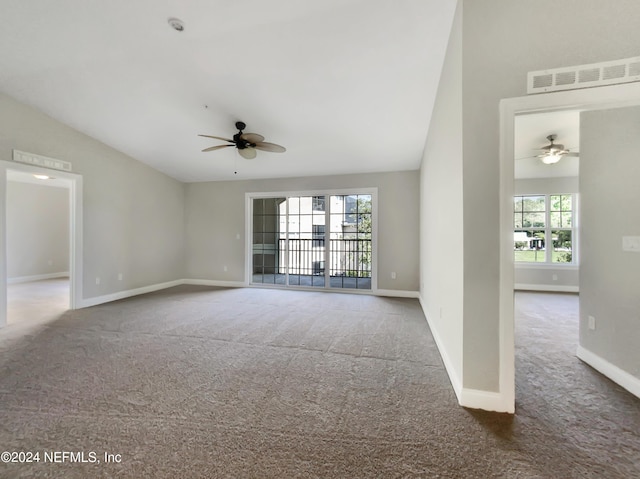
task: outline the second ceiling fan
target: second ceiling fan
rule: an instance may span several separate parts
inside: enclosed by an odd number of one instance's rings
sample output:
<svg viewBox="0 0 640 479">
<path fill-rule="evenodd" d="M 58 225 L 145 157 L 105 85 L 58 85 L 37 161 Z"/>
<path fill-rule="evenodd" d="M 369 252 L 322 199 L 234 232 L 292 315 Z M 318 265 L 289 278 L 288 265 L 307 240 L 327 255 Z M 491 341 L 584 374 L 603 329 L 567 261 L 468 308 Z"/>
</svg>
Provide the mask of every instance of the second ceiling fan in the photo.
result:
<svg viewBox="0 0 640 479">
<path fill-rule="evenodd" d="M 273 143 L 265 142 L 263 136 L 255 133 L 244 133 L 243 130 L 247 127 L 244 122 L 239 121 L 234 124 L 239 131 L 233 135 L 233 139 L 209 135 L 200 134 L 199 136 L 216 139 L 228 142 L 229 144 L 218 145 L 206 148 L 201 151 L 207 152 L 229 147 L 236 147 L 240 155 L 246 159 L 254 159 L 257 155 L 257 150 L 272 152 L 286 152 L 285 148 L 279 145 Z"/>
<path fill-rule="evenodd" d="M 549 144 L 540 148 L 543 154 L 522 158 L 519 159 L 538 158 L 545 164 L 553 164 L 559 162 L 564 156 L 579 157 L 579 152 L 572 152 L 562 144 L 554 143 L 554 142 L 558 135 L 552 134 L 545 137 L 549 142 Z"/>
</svg>

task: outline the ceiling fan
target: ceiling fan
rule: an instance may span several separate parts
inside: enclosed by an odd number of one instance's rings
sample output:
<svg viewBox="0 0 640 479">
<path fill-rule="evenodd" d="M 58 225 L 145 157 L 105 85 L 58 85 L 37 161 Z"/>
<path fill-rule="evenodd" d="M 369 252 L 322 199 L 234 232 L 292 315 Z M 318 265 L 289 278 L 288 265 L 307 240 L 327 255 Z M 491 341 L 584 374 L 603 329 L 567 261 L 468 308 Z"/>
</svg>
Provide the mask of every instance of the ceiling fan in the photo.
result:
<svg viewBox="0 0 640 479">
<path fill-rule="evenodd" d="M 230 143 L 210 147 L 203 149 L 202 152 L 206 152 L 234 146 L 238 149 L 239 154 L 246 159 L 255 159 L 258 150 L 273 152 L 286 152 L 285 148 L 279 145 L 273 143 L 265 142 L 263 136 L 255 133 L 244 133 L 243 130 L 247 127 L 244 122 L 239 121 L 235 123 L 238 133 L 234 134 L 232 139 L 209 135 L 200 134 L 199 136 L 221 140 Z"/>
<path fill-rule="evenodd" d="M 562 157 L 569 156 L 576 157 L 580 156 L 578 152 L 572 152 L 564 147 L 564 145 L 555 143 L 554 142 L 557 137 L 554 133 L 545 137 L 549 142 L 549 144 L 541 148 L 542 154 L 531 157 L 521 158 L 520 159 L 534 158 L 536 157 L 546 164 L 553 164 L 559 162 Z"/>
</svg>

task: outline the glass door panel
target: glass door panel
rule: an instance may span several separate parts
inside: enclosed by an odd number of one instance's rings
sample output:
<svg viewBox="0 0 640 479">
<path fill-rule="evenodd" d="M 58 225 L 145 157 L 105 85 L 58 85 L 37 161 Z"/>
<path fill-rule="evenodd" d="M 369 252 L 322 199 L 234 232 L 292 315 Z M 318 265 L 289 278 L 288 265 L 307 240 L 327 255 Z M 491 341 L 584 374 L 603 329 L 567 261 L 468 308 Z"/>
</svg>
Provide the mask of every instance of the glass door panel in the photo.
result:
<svg viewBox="0 0 640 479">
<path fill-rule="evenodd" d="M 252 283 L 285 284 L 285 275 L 279 266 L 282 253 L 279 239 L 281 228 L 281 205 L 285 204 L 286 198 L 255 198 L 253 202 L 252 261 Z"/>
<path fill-rule="evenodd" d="M 323 205 L 325 201 L 318 201 L 320 197 L 305 196 L 301 197 L 292 197 L 288 199 L 288 264 L 287 268 L 289 285 L 312 287 L 324 287 L 325 240 L 324 236 L 325 214 L 324 209 L 320 209 L 319 205 Z"/>
<path fill-rule="evenodd" d="M 371 195 L 335 195 L 330 197 L 330 246 L 329 250 L 330 264 L 330 286 L 336 288 L 371 289 L 371 244 L 372 232 Z"/>
</svg>

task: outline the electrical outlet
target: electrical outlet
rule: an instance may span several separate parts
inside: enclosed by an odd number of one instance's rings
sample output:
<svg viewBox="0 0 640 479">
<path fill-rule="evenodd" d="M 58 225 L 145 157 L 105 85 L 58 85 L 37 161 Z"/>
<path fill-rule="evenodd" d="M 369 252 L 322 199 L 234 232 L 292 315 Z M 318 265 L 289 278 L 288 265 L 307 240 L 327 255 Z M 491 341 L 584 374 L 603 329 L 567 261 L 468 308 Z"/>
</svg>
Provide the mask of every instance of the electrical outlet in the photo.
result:
<svg viewBox="0 0 640 479">
<path fill-rule="evenodd" d="M 557 274 L 553 274 L 552 276 L 552 280 L 555 281 L 559 280 L 558 279 L 558 278 Z"/>
<path fill-rule="evenodd" d="M 120 273 L 118 275 L 118 280 L 121 281 L 123 280 L 123 275 L 124 274 Z"/>
<path fill-rule="evenodd" d="M 588 329 L 591 330 L 595 330 L 596 328 L 596 324 L 595 317 L 593 316 L 588 316 Z"/>
<path fill-rule="evenodd" d="M 223 271 L 226 272 L 228 271 L 228 269 L 227 265 L 224 265 L 223 267 Z"/>
<path fill-rule="evenodd" d="M 239 240 L 240 240 L 241 237 L 240 233 L 236 233 L 236 239 Z"/>
<path fill-rule="evenodd" d="M 101 277 L 96 277 L 95 281 L 96 285 L 99 285 L 101 281 L 100 278 Z"/>
</svg>

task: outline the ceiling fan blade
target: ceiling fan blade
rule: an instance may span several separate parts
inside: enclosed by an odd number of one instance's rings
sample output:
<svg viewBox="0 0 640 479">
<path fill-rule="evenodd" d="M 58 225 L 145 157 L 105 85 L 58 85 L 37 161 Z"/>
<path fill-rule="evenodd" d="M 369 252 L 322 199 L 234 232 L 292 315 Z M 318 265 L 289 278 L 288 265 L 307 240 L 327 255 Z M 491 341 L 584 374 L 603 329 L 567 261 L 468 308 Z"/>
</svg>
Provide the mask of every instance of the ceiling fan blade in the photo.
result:
<svg viewBox="0 0 640 479">
<path fill-rule="evenodd" d="M 230 145 L 219 145 L 210 147 L 202 150 L 202 152 L 207 152 L 216 150 L 228 147 L 232 147 L 235 145 L 231 144 L 228 144 Z"/>
<path fill-rule="evenodd" d="M 574 157 L 580 157 L 579 152 L 568 152 L 563 155 L 563 156 Z"/>
<path fill-rule="evenodd" d="M 264 141 L 265 138 L 261 135 L 253 133 L 244 133 L 240 135 L 240 138 L 247 141 L 251 143 L 258 143 Z"/>
<path fill-rule="evenodd" d="M 242 157 L 246 159 L 253 159 L 257 156 L 257 152 L 255 148 L 248 147 L 243 149 L 238 149 L 239 152 Z"/>
<path fill-rule="evenodd" d="M 259 150 L 267 151 L 272 152 L 285 152 L 286 150 L 287 149 L 279 145 L 267 142 L 259 142 L 255 144 L 255 148 Z"/>
<path fill-rule="evenodd" d="M 200 134 L 198 136 L 209 138 L 217 139 L 219 140 L 226 141 L 232 143 L 234 143 L 234 141 L 230 139 L 220 137 L 216 136 Z"/>
<path fill-rule="evenodd" d="M 530 156 L 526 157 L 516 158 L 515 161 L 526 160 L 526 159 L 539 158 L 541 156 L 545 156 L 543 155 L 533 155 L 535 156 Z"/>
</svg>

